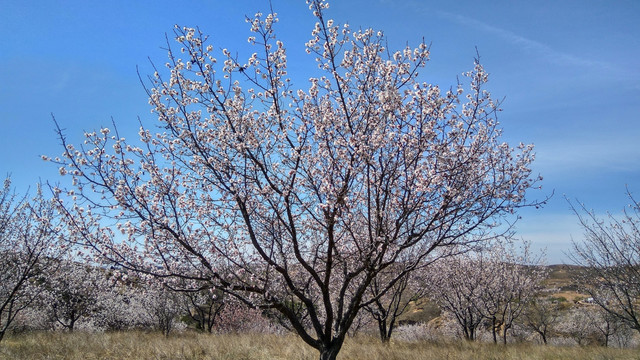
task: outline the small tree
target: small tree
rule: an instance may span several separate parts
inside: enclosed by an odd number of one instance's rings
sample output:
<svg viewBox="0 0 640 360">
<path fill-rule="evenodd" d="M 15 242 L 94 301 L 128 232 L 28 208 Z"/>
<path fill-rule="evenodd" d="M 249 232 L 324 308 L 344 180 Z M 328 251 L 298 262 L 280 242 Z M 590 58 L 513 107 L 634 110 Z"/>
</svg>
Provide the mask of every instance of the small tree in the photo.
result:
<svg viewBox="0 0 640 360">
<path fill-rule="evenodd" d="M 399 316 L 403 314 L 411 303 L 420 299 L 426 291 L 425 287 L 419 286 L 413 278 L 414 273 L 409 273 L 397 281 L 395 285 L 383 294 L 381 294 L 386 287 L 387 282 L 385 277 L 382 275 L 373 280 L 370 287 L 374 301 L 370 304 L 364 307 L 364 310 L 370 314 L 378 325 L 379 334 L 382 342 L 389 342 Z"/>
<path fill-rule="evenodd" d="M 522 314 L 527 304 L 540 289 L 541 282 L 547 276 L 547 272 L 541 265 L 541 259 L 530 254 L 530 242 L 523 242 L 521 252 L 516 249 L 513 242 L 503 242 L 495 245 L 483 254 L 483 261 L 479 262 L 477 271 L 481 273 L 486 285 L 478 297 L 478 309 L 491 323 L 491 330 L 494 343 L 497 343 L 497 335 L 501 330 L 503 343 L 506 344 L 508 331 L 512 328 L 514 323 Z"/>
<path fill-rule="evenodd" d="M 316 58 L 307 89 L 296 89 L 288 76 L 286 48 L 275 32 L 276 15 L 259 13 L 249 21 L 252 33 L 248 41 L 258 49 L 243 63 L 227 49 L 222 50 L 223 61 L 217 62 L 207 38 L 198 29 L 175 27 L 179 51 L 169 48 L 168 77 L 159 69 L 150 78 L 149 101 L 162 129 L 156 134 L 141 126 L 139 142 L 126 141 L 114 128 L 87 133 L 84 146 L 70 145 L 57 127 L 66 153 L 57 161 L 61 174 L 71 175 L 74 190 L 54 189 L 71 230 L 107 262 L 146 274 L 209 282 L 211 286 L 250 305 L 279 311 L 299 336 L 319 352 L 322 359 L 335 359 L 357 314 L 378 298 L 367 291 L 374 279 L 403 258 L 402 269 L 380 284 L 382 296 L 440 247 L 481 239 L 502 217 L 527 204 L 525 193 L 538 179 L 531 176 L 532 146 L 520 145 L 516 150 L 502 141 L 497 119 L 498 104 L 483 87 L 489 77 L 478 61 L 466 77 L 469 89 L 466 96 L 463 83 L 449 90 L 419 80 L 418 73 L 426 64 L 430 53 L 426 43 L 394 52 L 387 49 L 384 35 L 371 29 L 354 31 L 324 18 L 328 3 L 316 0 L 307 2 L 317 20 L 305 49 Z M 117 224 L 115 228 L 105 227 L 105 219 Z"/>
<path fill-rule="evenodd" d="M 158 322 L 152 313 L 155 306 L 153 297 L 159 295 L 152 290 L 148 291 L 149 284 L 141 278 L 137 276 L 133 276 L 129 277 L 127 273 L 111 269 L 106 275 L 106 286 L 101 288 L 95 311 L 91 315 L 91 322 L 98 329 L 102 330 L 119 331 L 137 328 L 153 328 L 158 329 Z M 147 298 L 151 295 L 151 299 Z"/>
<path fill-rule="evenodd" d="M 619 346 L 625 346 L 627 341 L 624 340 L 629 336 L 628 332 L 632 331 L 625 322 L 621 321 L 619 318 L 604 310 L 601 307 L 591 308 L 588 314 L 589 322 L 596 333 L 600 338 L 600 342 L 603 346 L 608 347 L 616 340 Z"/>
<path fill-rule="evenodd" d="M 500 331 L 504 343 L 507 343 L 507 335 L 515 320 L 521 316 L 525 306 L 538 290 L 540 283 L 545 276 L 545 270 L 539 266 L 540 259 L 530 256 L 529 243 L 525 242 L 519 254 L 511 241 L 501 241 L 486 249 L 476 252 L 461 253 L 445 260 L 438 260 L 433 268 L 429 269 L 426 281 L 431 286 L 429 295 L 446 311 L 454 315 L 458 322 L 466 339 L 474 341 L 477 327 L 485 320 L 489 321 L 493 341 L 497 343 Z"/>
<path fill-rule="evenodd" d="M 562 305 L 552 298 L 542 296 L 540 297 L 534 297 L 527 303 L 527 307 L 524 309 L 523 324 L 525 327 L 533 331 L 539 335 L 544 345 L 547 345 L 549 335 L 558 323 L 560 318 Z"/>
<path fill-rule="evenodd" d="M 205 331 L 211 333 L 225 305 L 223 298 L 223 293 L 214 289 L 205 288 L 191 291 L 184 291 L 179 294 L 179 298 L 183 311 L 194 324 L 195 322 L 197 330 Z"/>
<path fill-rule="evenodd" d="M 583 276 L 578 279 L 584 286 L 585 290 L 603 310 L 624 322 L 632 328 L 640 332 L 640 204 L 628 193 L 631 203 L 620 218 L 610 214 L 606 221 L 597 217 L 593 211 L 588 211 L 583 204 L 578 208 L 573 208 L 585 233 L 583 242 L 574 242 L 574 250 L 571 255 L 575 262 L 586 266 Z"/>
<path fill-rule="evenodd" d="M 182 309 L 180 305 L 179 293 L 171 290 L 161 283 L 155 281 L 144 284 L 140 291 L 140 301 L 143 311 L 142 323 L 145 325 L 150 325 L 155 329 L 161 331 L 164 336 L 169 336 L 170 332 L 174 329 L 175 323 Z"/>
<path fill-rule="evenodd" d="M 53 209 L 50 203 L 43 198 L 39 188 L 33 200 L 26 197 L 20 198 L 12 191 L 10 178 L 4 180 L 4 185 L 0 190 L 0 342 L 18 314 L 32 303 L 37 297 L 41 289 L 38 285 L 38 276 L 53 273 L 59 251 L 56 247 L 56 231 L 52 224 L 54 217 Z"/>
<path fill-rule="evenodd" d="M 583 306 L 578 306 L 565 311 L 561 316 L 561 320 L 556 327 L 557 333 L 567 336 L 575 341 L 580 346 L 599 344 L 600 342 L 598 331 L 592 320 L 593 313 L 593 309 Z"/>
<path fill-rule="evenodd" d="M 43 304 L 47 310 L 50 317 L 65 329 L 71 332 L 74 330 L 77 321 L 88 317 L 97 310 L 101 300 L 105 295 L 107 285 L 106 276 L 99 268 L 92 268 L 86 265 L 66 260 L 60 264 L 57 272 L 44 277 L 44 291 L 42 292 Z"/>
<path fill-rule="evenodd" d="M 471 254 L 459 255 L 439 260 L 429 267 L 429 271 L 425 283 L 429 285 L 429 297 L 439 305 L 443 311 L 452 314 L 460 328 L 464 338 L 472 341 L 476 339 L 477 329 L 485 318 L 479 309 L 480 297 L 488 283 L 484 273 L 479 271 L 485 258 L 477 254 Z"/>
<path fill-rule="evenodd" d="M 271 318 L 264 310 L 252 307 L 248 307 L 245 303 L 235 300 L 229 300 L 222 309 L 215 325 L 215 330 L 219 333 L 231 333 L 235 334 L 248 333 L 265 333 L 269 334 L 280 333 L 286 329 L 280 325 L 278 319 Z"/>
</svg>

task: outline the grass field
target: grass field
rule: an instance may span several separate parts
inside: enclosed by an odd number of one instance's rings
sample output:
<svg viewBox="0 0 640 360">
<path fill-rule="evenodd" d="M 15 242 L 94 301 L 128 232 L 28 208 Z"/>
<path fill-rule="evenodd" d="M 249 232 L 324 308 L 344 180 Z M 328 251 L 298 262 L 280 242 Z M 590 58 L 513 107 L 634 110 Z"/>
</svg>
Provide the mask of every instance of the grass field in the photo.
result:
<svg viewBox="0 0 640 360">
<path fill-rule="evenodd" d="M 189 333 L 173 335 L 167 338 L 157 333 L 133 332 L 101 333 L 34 333 L 11 336 L 0 342 L 0 359 L 119 359 L 152 359 L 156 360 L 173 359 L 207 359 L 250 360 L 285 359 L 302 360 L 318 358 L 317 352 L 292 335 L 281 336 L 273 335 L 216 335 Z M 587 359 L 599 360 L 616 359 L 633 359 L 640 360 L 640 352 L 636 349 L 609 349 L 601 347 L 559 347 L 524 344 L 497 345 L 480 343 L 458 342 L 442 344 L 423 342 L 413 343 L 396 341 L 387 346 L 382 345 L 377 338 L 362 337 L 348 340 L 340 354 L 339 359 L 389 360 L 446 359 Z"/>
</svg>

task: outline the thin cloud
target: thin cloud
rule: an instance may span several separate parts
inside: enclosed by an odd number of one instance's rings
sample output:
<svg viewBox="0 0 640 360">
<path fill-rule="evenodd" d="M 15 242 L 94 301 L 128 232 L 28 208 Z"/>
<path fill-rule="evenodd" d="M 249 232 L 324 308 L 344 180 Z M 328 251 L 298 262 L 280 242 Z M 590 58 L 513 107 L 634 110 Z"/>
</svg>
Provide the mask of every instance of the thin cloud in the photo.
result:
<svg viewBox="0 0 640 360">
<path fill-rule="evenodd" d="M 516 223 L 517 237 L 531 242 L 533 251 L 544 251 L 546 255 L 547 264 L 553 264 L 572 263 L 571 259 L 566 255 L 571 252 L 573 246 L 572 241 L 576 240 L 581 241 L 584 231 L 578 223 L 576 216 L 568 212 L 558 213 L 542 213 L 528 214 Z M 543 228 L 539 224 L 544 224 Z"/>
<path fill-rule="evenodd" d="M 620 171 L 624 172 L 640 168 L 640 150 L 635 139 L 621 137 L 614 139 L 599 139 L 595 138 L 567 139 L 553 143 L 537 144 L 535 167 L 548 172 L 574 173 L 578 171 Z"/>
<path fill-rule="evenodd" d="M 605 70 L 613 70 L 613 67 L 607 63 L 598 61 L 591 60 L 552 49 L 551 47 L 539 42 L 519 35 L 508 30 L 497 27 L 462 15 L 441 11 L 437 11 L 438 15 L 459 24 L 472 27 L 476 29 L 496 35 L 514 45 L 519 47 L 525 51 L 536 54 L 551 62 L 562 65 L 586 67 L 591 68 L 599 68 Z"/>
<path fill-rule="evenodd" d="M 52 88 L 56 91 L 62 91 L 66 89 L 70 82 L 71 78 L 71 76 L 70 71 L 66 70 L 64 71 L 59 73 L 56 78 L 53 84 Z"/>
</svg>

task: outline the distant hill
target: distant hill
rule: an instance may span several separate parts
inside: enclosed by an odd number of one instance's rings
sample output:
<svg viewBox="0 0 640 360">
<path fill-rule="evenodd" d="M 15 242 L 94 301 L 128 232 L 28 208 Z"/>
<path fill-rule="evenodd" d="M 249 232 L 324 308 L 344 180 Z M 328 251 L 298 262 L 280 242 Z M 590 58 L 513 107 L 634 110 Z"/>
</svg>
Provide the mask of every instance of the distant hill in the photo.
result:
<svg viewBox="0 0 640 360">
<path fill-rule="evenodd" d="M 580 287 L 574 280 L 585 273 L 585 267 L 576 265 L 551 265 L 546 267 L 549 271 L 549 274 L 544 283 L 545 287 L 549 289 L 556 289 L 560 291 L 565 291 L 580 292 Z"/>
</svg>

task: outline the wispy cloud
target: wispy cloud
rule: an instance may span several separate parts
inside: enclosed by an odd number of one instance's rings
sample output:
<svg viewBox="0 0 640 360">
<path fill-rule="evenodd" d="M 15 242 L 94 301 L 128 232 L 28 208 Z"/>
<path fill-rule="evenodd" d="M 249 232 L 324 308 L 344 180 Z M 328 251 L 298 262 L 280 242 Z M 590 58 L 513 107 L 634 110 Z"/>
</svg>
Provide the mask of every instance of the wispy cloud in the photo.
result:
<svg viewBox="0 0 640 360">
<path fill-rule="evenodd" d="M 65 70 L 55 75 L 56 77 L 52 83 L 52 87 L 54 91 L 60 91 L 65 90 L 68 85 L 69 85 L 71 78 L 71 73 L 69 70 Z"/>
<path fill-rule="evenodd" d="M 585 231 L 579 222 L 578 216 L 568 208 L 568 202 L 566 211 L 557 211 L 550 212 L 543 209 L 526 215 L 516 223 L 516 238 L 530 241 L 534 251 L 545 251 L 547 264 L 574 263 L 572 256 L 574 249 L 574 243 L 580 245 L 584 243 L 585 239 Z M 617 219 L 622 219 L 623 213 L 617 209 L 612 209 L 611 213 L 600 211 L 595 213 L 595 217 L 606 222 L 610 220 L 610 216 Z M 575 205 L 578 200 L 570 199 Z M 564 202 L 564 199 L 556 199 L 556 201 Z M 588 205 L 587 209 L 591 210 Z"/>
<path fill-rule="evenodd" d="M 637 145 L 637 141 L 632 134 L 628 136 L 620 135 L 615 138 L 607 138 L 603 136 L 584 137 L 579 139 L 567 138 L 554 142 L 540 143 L 536 145 L 536 157 L 535 166 L 546 172 L 570 173 L 574 174 L 578 171 L 604 171 L 625 172 L 640 169 L 640 149 Z M 633 133 L 635 130 L 630 129 Z"/>
<path fill-rule="evenodd" d="M 542 43 L 522 36 L 508 30 L 491 25 L 472 18 L 457 14 L 441 11 L 437 11 L 438 15 L 453 22 L 498 36 L 503 39 L 527 52 L 534 54 L 543 58 L 550 62 L 562 65 L 586 67 L 587 68 L 599 68 L 602 70 L 613 70 L 614 68 L 608 63 L 599 61 L 591 60 L 581 56 L 577 56 L 556 50 Z"/>
<path fill-rule="evenodd" d="M 576 216 L 568 211 L 561 213 L 545 213 L 543 208 L 539 213 L 527 215 L 516 223 L 517 237 L 531 242 L 533 251 L 545 251 L 548 264 L 572 263 L 568 255 L 572 250 L 572 241 L 581 241 L 583 234 L 583 230 L 578 223 Z"/>
</svg>

